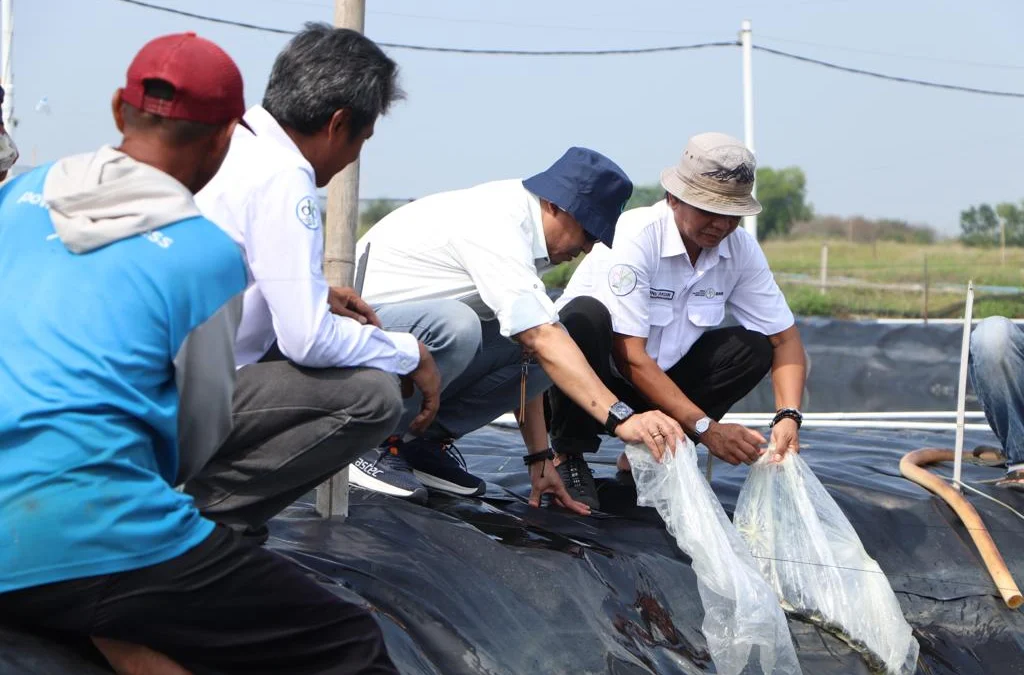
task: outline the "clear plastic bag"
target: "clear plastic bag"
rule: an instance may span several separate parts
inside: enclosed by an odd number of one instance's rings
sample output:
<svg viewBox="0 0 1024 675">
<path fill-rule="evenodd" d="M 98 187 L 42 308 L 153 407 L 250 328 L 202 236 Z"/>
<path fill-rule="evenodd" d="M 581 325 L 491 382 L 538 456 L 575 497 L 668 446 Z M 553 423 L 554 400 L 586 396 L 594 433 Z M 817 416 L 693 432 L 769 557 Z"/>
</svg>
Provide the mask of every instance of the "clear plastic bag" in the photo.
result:
<svg viewBox="0 0 1024 675">
<path fill-rule="evenodd" d="M 656 462 L 646 449 L 627 445 L 627 454 L 637 486 L 639 505 L 655 507 L 681 549 L 691 557 L 705 614 L 702 627 L 717 672 L 723 675 L 757 672 L 747 669 L 753 647 L 758 647 L 757 661 L 764 675 L 795 675 L 801 672 L 786 620 L 773 590 L 765 583 L 755 562 L 706 481 L 697 469 L 696 454 L 693 444 L 688 440 L 678 446 L 674 457 L 667 452 L 661 463 Z"/>
<path fill-rule="evenodd" d="M 915 672 L 919 646 L 886 577 L 877 564 L 865 551 L 857 534 L 839 507 L 800 456 L 789 452 L 780 463 L 769 463 L 767 452 L 752 468 L 738 498 L 734 521 L 765 577 L 788 611 L 839 636 L 860 652 L 873 672 L 885 672 L 891 675 L 908 675 Z"/>
</svg>

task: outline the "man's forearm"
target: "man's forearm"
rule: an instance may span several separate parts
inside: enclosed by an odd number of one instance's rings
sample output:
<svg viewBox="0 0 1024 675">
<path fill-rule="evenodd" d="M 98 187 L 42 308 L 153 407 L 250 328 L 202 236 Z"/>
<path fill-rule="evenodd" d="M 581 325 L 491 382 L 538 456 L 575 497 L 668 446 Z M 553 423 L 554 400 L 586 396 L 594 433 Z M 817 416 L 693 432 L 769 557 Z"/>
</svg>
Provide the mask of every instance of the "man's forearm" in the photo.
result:
<svg viewBox="0 0 1024 675">
<path fill-rule="evenodd" d="M 617 366 L 624 377 L 658 409 L 675 419 L 687 432 L 693 432 L 696 421 L 705 416 L 704 412 L 689 399 L 658 365 L 655 361 L 644 352 L 643 356 L 635 356 L 631 359 L 622 359 L 617 362 Z"/>
<path fill-rule="evenodd" d="M 776 408 L 800 408 L 806 377 L 806 357 L 803 345 L 796 327 L 794 326 L 770 338 L 773 348 L 773 357 L 771 371 Z"/>
<path fill-rule="evenodd" d="M 543 400 L 543 395 L 530 399 L 526 404 L 523 418 L 524 422 L 520 430 L 527 450 L 531 454 L 547 449 L 549 445 L 546 425 L 544 417 Z M 518 417 L 521 411 L 516 411 Z"/>
<path fill-rule="evenodd" d="M 618 399 L 601 381 L 573 340 L 559 325 L 545 324 L 515 336 L 534 356 L 555 385 L 572 400 L 595 419 L 603 424 L 607 419 L 609 409 Z"/>
</svg>

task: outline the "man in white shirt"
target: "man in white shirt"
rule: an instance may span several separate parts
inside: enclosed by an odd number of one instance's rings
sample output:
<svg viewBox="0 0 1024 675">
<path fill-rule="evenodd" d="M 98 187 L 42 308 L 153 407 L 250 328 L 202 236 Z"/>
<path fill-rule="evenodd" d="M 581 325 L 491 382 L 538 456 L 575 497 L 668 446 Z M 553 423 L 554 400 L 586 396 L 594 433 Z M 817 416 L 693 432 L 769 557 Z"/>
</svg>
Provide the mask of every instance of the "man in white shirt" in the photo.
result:
<svg viewBox="0 0 1024 675">
<path fill-rule="evenodd" d="M 744 229 L 737 229 L 741 217 L 760 213 L 761 206 L 752 195 L 756 160 L 739 140 L 714 132 L 691 137 L 678 166 L 665 169 L 660 177 L 667 197 L 656 205 L 627 211 L 619 218 L 613 247 L 597 246 L 575 272 L 558 304 L 561 320 L 606 386 L 636 410 L 663 410 L 713 454 L 732 464 L 754 462 L 762 453 L 763 435 L 738 425 L 716 422 L 771 370 L 778 411 L 771 425 L 776 460 L 789 451 L 798 451 L 799 408 L 805 381 L 805 354 L 794 319 L 757 242 Z M 570 495 L 596 508 L 596 487 L 582 453 L 597 451 L 602 431 L 566 392 L 553 388 L 550 393 L 552 443 L 561 472 L 580 477 L 568 482 Z M 720 329 L 727 306 L 742 325 Z M 629 470 L 624 454 L 619 461 L 620 469 Z"/>
<path fill-rule="evenodd" d="M 383 331 L 371 309 L 350 289 L 329 287 L 322 274 L 323 234 L 316 190 L 358 157 L 364 142 L 372 135 L 375 121 L 401 93 L 396 84 L 397 65 L 372 42 L 357 32 L 309 23 L 276 58 L 261 107 L 256 105 L 243 116 L 248 128 L 237 129 L 223 167 L 195 199 L 204 213 L 241 245 L 254 282 L 244 295 L 243 314 L 235 345 L 237 385 L 233 401 L 233 431 L 201 475 L 185 485 L 206 517 L 262 535 L 267 520 L 392 433 L 403 409 L 398 376 L 409 378 L 423 394 L 415 428 L 425 428 L 437 411 L 440 380 L 437 368 L 425 345 L 408 333 Z"/>
<path fill-rule="evenodd" d="M 391 442 L 353 464 L 352 483 L 394 495 L 391 484 L 407 482 L 411 476 L 432 488 L 463 495 L 479 495 L 486 489 L 483 481 L 469 472 L 452 441 L 515 408 L 520 415 L 532 487 L 530 503 L 539 506 L 541 494 L 550 493 L 557 502 L 582 514 L 590 509 L 571 500 L 552 465 L 541 395 L 554 381 L 587 411 L 593 421 L 628 442 L 645 442 L 657 456 L 683 434 L 677 423 L 659 412 L 637 415 L 605 388 L 559 323 L 540 276 L 550 265 L 570 260 L 599 241 L 611 242 L 616 221 L 633 188 L 621 168 L 599 153 L 583 148 L 571 148 L 549 169 L 525 180 L 503 180 L 430 196 L 401 207 L 377 223 L 358 243 L 357 251 L 369 250 L 364 292 L 386 328 L 409 331 L 425 340 L 432 332 L 424 317 L 444 317 L 450 354 L 443 359 L 436 354 L 443 381 L 440 410 L 434 422 L 419 439 L 405 432 L 412 412 L 410 402 Z"/>
</svg>

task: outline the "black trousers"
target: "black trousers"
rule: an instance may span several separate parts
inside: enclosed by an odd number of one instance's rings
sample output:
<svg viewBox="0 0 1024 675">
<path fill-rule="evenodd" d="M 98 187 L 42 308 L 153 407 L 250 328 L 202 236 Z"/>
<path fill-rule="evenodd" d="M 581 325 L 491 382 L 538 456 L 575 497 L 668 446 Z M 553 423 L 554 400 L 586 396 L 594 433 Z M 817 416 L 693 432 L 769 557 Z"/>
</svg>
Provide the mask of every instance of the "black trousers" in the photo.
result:
<svg viewBox="0 0 1024 675">
<path fill-rule="evenodd" d="M 717 421 L 738 401 L 751 391 L 770 370 L 773 354 L 770 342 L 765 335 L 740 327 L 729 327 L 705 332 L 681 360 L 666 371 L 668 376 L 690 400 Z M 560 320 L 604 384 L 621 400 L 638 412 L 654 409 L 654 405 L 629 383 L 614 372 L 611 363 L 613 334 L 610 313 L 599 300 L 585 295 L 571 300 L 560 312 Z M 601 435 L 605 433 L 604 427 L 556 387 L 552 387 L 548 393 L 552 449 L 557 453 L 570 454 L 598 451 Z"/>
<path fill-rule="evenodd" d="M 69 644 L 83 644 L 88 637 L 103 637 L 147 646 L 170 657 L 195 674 L 331 674 L 390 675 L 398 673 L 387 654 L 381 630 L 369 612 L 336 596 L 277 554 L 245 541 L 240 533 L 218 524 L 212 534 L 194 548 L 167 562 L 127 572 L 76 579 L 0 594 L 0 617 L 16 627 L 65 639 Z"/>
</svg>

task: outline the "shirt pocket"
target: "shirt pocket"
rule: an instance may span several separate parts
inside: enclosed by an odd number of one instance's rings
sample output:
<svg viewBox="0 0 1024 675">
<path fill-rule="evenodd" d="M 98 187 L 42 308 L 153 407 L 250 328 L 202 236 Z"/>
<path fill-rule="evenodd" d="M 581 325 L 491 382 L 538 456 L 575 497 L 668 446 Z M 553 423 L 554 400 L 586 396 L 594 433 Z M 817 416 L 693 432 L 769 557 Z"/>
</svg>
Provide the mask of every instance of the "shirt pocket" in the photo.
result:
<svg viewBox="0 0 1024 675">
<path fill-rule="evenodd" d="M 709 327 L 718 326 L 724 320 L 725 312 L 725 302 L 704 301 L 706 302 L 689 302 L 687 308 L 687 312 L 690 322 L 699 327 Z"/>
<path fill-rule="evenodd" d="M 673 318 L 673 308 L 667 304 L 653 303 L 650 308 L 650 325 L 656 327 L 664 327 L 670 324 Z"/>
</svg>

